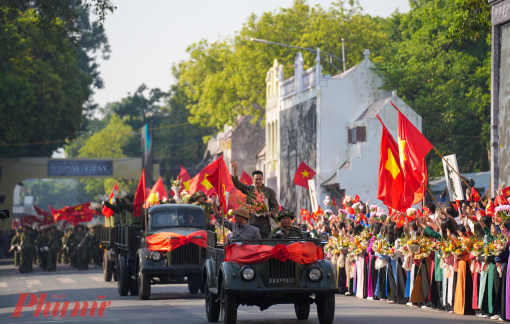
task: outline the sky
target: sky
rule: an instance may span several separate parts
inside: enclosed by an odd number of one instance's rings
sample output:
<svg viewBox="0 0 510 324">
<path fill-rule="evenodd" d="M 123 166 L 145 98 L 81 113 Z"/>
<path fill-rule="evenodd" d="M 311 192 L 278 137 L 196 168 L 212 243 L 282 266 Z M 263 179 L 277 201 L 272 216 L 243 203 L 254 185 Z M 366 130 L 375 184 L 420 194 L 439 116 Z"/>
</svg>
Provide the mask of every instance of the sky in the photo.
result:
<svg viewBox="0 0 510 324">
<path fill-rule="evenodd" d="M 294 0 L 188 0 L 184 1 L 166 0 L 137 1 L 133 0 L 113 0 L 117 8 L 114 13 L 107 16 L 104 25 L 111 49 L 110 59 L 106 61 L 99 60 L 101 76 L 105 83 L 105 87 L 94 94 L 94 101 L 102 107 L 107 103 L 117 101 L 133 92 L 144 82 L 149 88 L 158 88 L 167 92 L 174 80 L 171 74 L 172 64 L 188 58 L 186 48 L 190 45 L 203 39 L 214 41 L 232 35 L 241 28 L 252 12 L 260 16 L 262 13 L 292 6 Z M 398 8 L 401 13 L 410 10 L 408 0 L 359 0 L 365 13 L 375 16 L 387 17 Z M 324 8 L 330 8 L 332 1 L 308 0 L 309 5 L 319 4 Z"/>
</svg>

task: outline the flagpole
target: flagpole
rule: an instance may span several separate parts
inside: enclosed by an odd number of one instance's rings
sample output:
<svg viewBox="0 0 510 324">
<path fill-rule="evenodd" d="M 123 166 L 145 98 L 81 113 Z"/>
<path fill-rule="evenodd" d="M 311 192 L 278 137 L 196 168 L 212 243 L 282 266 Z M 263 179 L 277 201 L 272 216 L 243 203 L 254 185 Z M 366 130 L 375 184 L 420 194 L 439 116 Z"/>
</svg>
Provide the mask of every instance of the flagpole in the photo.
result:
<svg viewBox="0 0 510 324">
<path fill-rule="evenodd" d="M 439 204 L 434 196 L 429 189 L 427 185 L 426 188 L 429 193 L 442 213 L 442 210 Z"/>
</svg>

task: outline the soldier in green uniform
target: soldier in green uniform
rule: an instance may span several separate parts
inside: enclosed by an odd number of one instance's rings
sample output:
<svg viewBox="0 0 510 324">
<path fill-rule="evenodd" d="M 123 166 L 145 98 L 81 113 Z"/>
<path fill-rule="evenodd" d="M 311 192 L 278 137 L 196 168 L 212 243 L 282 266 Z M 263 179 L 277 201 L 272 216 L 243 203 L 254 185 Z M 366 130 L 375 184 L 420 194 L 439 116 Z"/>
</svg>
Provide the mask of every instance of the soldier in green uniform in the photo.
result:
<svg viewBox="0 0 510 324">
<path fill-rule="evenodd" d="M 210 218 L 214 213 L 211 203 L 207 202 L 207 198 L 204 192 L 199 190 L 192 195 L 191 199 L 191 203 L 200 206 L 204 211 L 204 215 L 206 224 L 208 229 L 214 230 L 215 226 L 210 224 L 211 219 Z"/>
<path fill-rule="evenodd" d="M 101 260 L 102 262 L 100 255 L 100 233 L 96 231 L 97 229 L 96 227 L 92 227 L 90 230 L 90 239 L 92 255 L 93 265 L 95 265 L 95 267 L 98 267 L 102 265 Z"/>
<path fill-rule="evenodd" d="M 47 238 L 47 246 L 45 246 L 45 250 L 47 250 L 47 271 L 56 271 L 56 265 L 58 252 L 60 251 L 61 243 L 61 237 L 60 233 L 56 231 L 56 227 L 51 225 L 50 232 Z"/>
<path fill-rule="evenodd" d="M 275 238 L 278 232 L 282 233 L 281 234 L 281 238 L 303 238 L 304 236 L 302 232 L 299 228 L 292 226 L 292 223 L 295 218 L 295 214 L 291 211 L 287 209 L 283 209 L 285 210 L 279 211 L 278 219 L 282 225 L 272 230 L 269 236 L 271 238 Z"/>
<path fill-rule="evenodd" d="M 76 231 L 73 236 L 73 242 L 75 250 L 76 260 L 76 265 L 79 270 L 88 270 L 88 256 L 87 251 L 90 246 L 90 242 L 89 238 L 84 231 L 84 228 L 82 224 L 76 226 Z"/>
<path fill-rule="evenodd" d="M 268 187 L 263 184 L 264 180 L 262 171 L 255 171 L 252 173 L 253 179 L 253 185 L 247 185 L 241 182 L 238 178 L 238 166 L 235 159 L 230 161 L 233 171 L 232 179 L 234 186 L 244 194 L 247 195 L 247 203 L 250 204 L 251 202 L 248 196 L 253 196 L 256 189 L 263 194 L 267 200 L 269 211 L 259 216 L 253 215 L 252 214 L 249 223 L 259 228 L 262 238 L 267 238 L 271 231 L 271 227 L 269 219 L 271 217 L 277 217 L 278 213 L 279 207 L 276 197 L 276 194 L 274 190 Z"/>
<path fill-rule="evenodd" d="M 33 246 L 32 238 L 31 238 L 28 225 L 23 225 L 23 231 L 20 236 L 20 265 L 19 267 L 20 273 L 29 273 L 31 269 L 30 268 L 31 259 L 30 257 L 32 252 Z"/>
<path fill-rule="evenodd" d="M 18 229 L 16 232 L 16 234 L 11 241 L 11 250 L 13 251 L 14 255 L 14 263 L 17 268 L 20 264 L 20 253 L 18 252 L 18 248 L 21 242 L 20 239 L 20 234 L 23 232 L 22 229 Z"/>
<path fill-rule="evenodd" d="M 72 247 L 71 245 L 74 231 L 75 230 L 71 227 L 68 231 L 65 237 L 64 236 L 65 254 L 66 258 L 64 263 L 65 263 L 75 268 L 75 264 L 73 264 Z"/>
<path fill-rule="evenodd" d="M 31 238 L 32 244 L 31 252 L 30 253 L 29 272 L 32 272 L 33 270 L 33 264 L 35 264 L 35 256 L 37 240 L 37 231 L 34 229 L 29 227 L 28 229 L 30 238 Z"/>
<path fill-rule="evenodd" d="M 48 245 L 47 244 L 47 236 L 48 236 L 46 228 L 42 228 L 37 238 L 37 252 L 40 263 L 40 267 L 44 270 L 46 270 L 47 266 L 47 251 L 43 248 Z"/>
</svg>

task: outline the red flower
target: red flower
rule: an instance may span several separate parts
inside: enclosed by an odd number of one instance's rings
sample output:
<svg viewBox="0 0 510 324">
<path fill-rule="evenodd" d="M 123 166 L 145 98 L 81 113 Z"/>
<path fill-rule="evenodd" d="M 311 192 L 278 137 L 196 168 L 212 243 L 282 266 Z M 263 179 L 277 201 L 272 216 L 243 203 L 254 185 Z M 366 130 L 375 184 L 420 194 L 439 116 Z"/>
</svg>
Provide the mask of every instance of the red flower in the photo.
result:
<svg viewBox="0 0 510 324">
<path fill-rule="evenodd" d="M 187 237 L 181 237 L 180 240 L 180 245 L 183 246 L 189 244 L 191 241 L 191 239 Z"/>
<path fill-rule="evenodd" d="M 272 254 L 274 259 L 278 261 L 283 262 L 287 261 L 290 257 L 290 255 L 288 251 L 287 246 L 282 244 L 277 244 L 272 250 Z"/>
</svg>

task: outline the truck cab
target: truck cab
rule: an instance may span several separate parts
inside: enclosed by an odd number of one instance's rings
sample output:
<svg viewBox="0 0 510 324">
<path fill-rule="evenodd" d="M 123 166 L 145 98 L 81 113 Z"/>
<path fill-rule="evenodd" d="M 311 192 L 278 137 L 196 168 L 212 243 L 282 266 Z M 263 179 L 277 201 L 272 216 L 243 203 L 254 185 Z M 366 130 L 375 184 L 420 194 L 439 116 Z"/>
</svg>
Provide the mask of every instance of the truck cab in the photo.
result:
<svg viewBox="0 0 510 324">
<path fill-rule="evenodd" d="M 206 312 L 209 322 L 217 322 L 221 314 L 223 323 L 228 324 L 236 323 L 237 317 L 237 309 L 239 305 L 257 306 L 263 311 L 276 304 L 293 304 L 298 319 L 303 320 L 308 318 L 311 304 L 316 304 L 320 324 L 329 324 L 333 322 L 335 305 L 335 294 L 338 290 L 336 283 L 335 269 L 329 261 L 324 258 L 323 247 L 325 243 L 320 239 L 307 238 L 299 239 L 292 239 L 272 239 L 230 240 L 224 247 L 210 239 L 207 249 L 207 258 L 204 269 L 203 279 L 206 285 Z"/>
<path fill-rule="evenodd" d="M 187 283 L 190 293 L 197 293 L 200 288 L 203 292 L 205 288 L 202 282 L 203 265 L 205 260 L 207 235 L 203 209 L 198 206 L 185 204 L 164 204 L 150 207 L 147 211 L 147 215 L 143 215 L 142 227 L 138 229 L 128 226 L 118 226 L 116 244 L 119 294 L 124 297 L 130 291 L 132 296 L 137 294 L 141 300 L 150 299 L 151 285 L 164 284 L 178 284 Z"/>
</svg>

